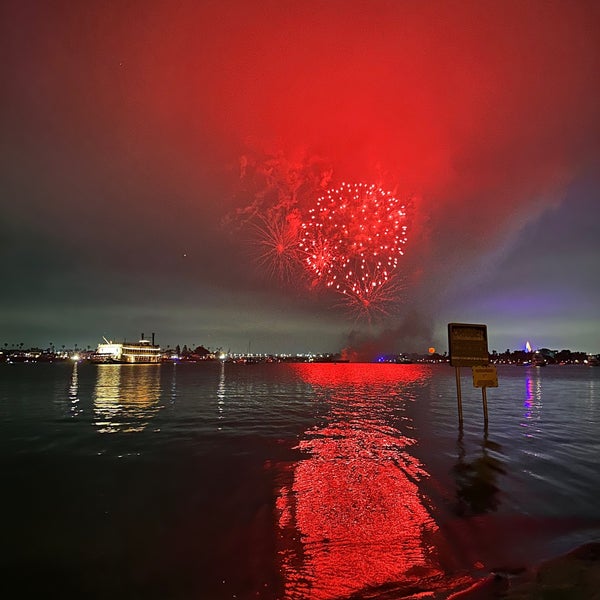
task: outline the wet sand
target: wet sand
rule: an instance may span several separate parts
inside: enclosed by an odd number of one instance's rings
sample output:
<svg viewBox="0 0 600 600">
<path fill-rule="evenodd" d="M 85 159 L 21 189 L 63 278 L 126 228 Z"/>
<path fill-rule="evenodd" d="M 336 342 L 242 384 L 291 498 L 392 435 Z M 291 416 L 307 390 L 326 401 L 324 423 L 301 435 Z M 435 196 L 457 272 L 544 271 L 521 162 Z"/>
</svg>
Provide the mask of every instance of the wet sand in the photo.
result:
<svg viewBox="0 0 600 600">
<path fill-rule="evenodd" d="M 450 595 L 447 600 L 491 600 L 495 599 L 516 600 L 600 600 L 600 542 L 592 542 L 579 547 L 563 556 L 549 560 L 535 567 L 516 571 L 504 571 L 500 570 L 467 589 Z"/>
</svg>

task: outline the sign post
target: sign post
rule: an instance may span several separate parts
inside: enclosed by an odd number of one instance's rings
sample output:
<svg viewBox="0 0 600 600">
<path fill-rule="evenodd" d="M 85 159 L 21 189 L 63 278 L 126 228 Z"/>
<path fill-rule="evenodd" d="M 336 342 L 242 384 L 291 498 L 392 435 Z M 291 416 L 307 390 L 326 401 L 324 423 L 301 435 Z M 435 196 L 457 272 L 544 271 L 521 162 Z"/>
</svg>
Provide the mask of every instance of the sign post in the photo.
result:
<svg viewBox="0 0 600 600">
<path fill-rule="evenodd" d="M 484 426 L 487 431 L 488 423 L 487 396 L 486 391 L 487 387 L 498 387 L 498 380 L 496 367 L 492 365 L 485 366 L 473 366 L 472 369 L 474 387 L 482 387 L 482 398 L 484 414 Z"/>
<path fill-rule="evenodd" d="M 484 418 L 484 424 L 486 431 L 488 422 L 486 387 L 494 384 L 485 382 L 493 381 L 488 371 L 483 372 L 477 371 L 477 383 L 475 383 L 476 369 L 491 368 L 495 372 L 495 367 L 489 367 L 489 358 L 487 338 L 487 326 L 482 324 L 448 323 L 448 332 L 450 364 L 455 367 L 459 424 L 460 429 L 463 425 L 462 402 L 460 375 L 460 366 L 471 366 L 473 370 L 474 383 L 475 387 L 482 387 Z M 497 387 L 497 375 L 494 382 Z"/>
<path fill-rule="evenodd" d="M 459 421 L 459 428 L 462 429 L 463 425 L 462 397 L 461 392 L 460 367 L 456 365 L 455 369 L 455 373 L 457 392 L 457 402 Z"/>
</svg>

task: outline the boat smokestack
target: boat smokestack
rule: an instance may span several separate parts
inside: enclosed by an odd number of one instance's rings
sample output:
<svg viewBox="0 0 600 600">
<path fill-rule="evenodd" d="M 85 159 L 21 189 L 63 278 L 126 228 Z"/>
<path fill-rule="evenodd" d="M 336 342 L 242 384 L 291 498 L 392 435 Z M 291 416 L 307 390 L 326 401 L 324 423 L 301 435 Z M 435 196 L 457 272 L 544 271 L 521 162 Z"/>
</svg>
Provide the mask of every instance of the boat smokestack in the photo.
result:
<svg viewBox="0 0 600 600">
<path fill-rule="evenodd" d="M 150 335 L 152 335 L 152 344 L 154 347 L 155 343 L 155 334 L 154 332 Z"/>
<path fill-rule="evenodd" d="M 141 336 L 141 338 L 139 339 L 144 340 L 144 334 L 142 331 Z"/>
</svg>

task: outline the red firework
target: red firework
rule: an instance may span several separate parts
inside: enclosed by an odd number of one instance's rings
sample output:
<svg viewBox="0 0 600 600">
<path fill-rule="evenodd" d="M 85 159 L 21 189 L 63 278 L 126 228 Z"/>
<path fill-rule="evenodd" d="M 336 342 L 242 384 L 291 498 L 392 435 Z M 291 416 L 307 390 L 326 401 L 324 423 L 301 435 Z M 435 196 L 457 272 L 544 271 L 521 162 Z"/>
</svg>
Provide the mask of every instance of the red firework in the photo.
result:
<svg viewBox="0 0 600 600">
<path fill-rule="evenodd" d="M 394 304 L 397 303 L 402 296 L 404 285 L 402 278 L 396 273 L 390 275 L 386 281 L 381 285 L 366 290 L 362 290 L 359 294 L 348 292 L 342 294 L 339 305 L 345 308 L 347 314 L 353 318 L 355 322 L 361 321 L 365 321 L 370 323 L 389 316 L 393 313 Z"/>
<path fill-rule="evenodd" d="M 369 307 L 374 303 L 381 306 L 380 297 L 388 297 L 384 290 L 394 288 L 390 284 L 406 241 L 406 213 L 403 203 L 392 194 L 374 185 L 341 183 L 340 188 L 329 190 L 316 201 L 316 206 L 309 211 L 309 217 L 302 225 L 302 239 L 299 245 L 305 256 L 305 265 L 315 277 L 315 283 L 320 283 L 347 297 L 350 303 Z"/>
<path fill-rule="evenodd" d="M 299 233 L 300 223 L 298 215 L 294 212 L 286 215 L 275 215 L 270 219 L 263 217 L 256 217 L 257 220 L 251 224 L 257 235 L 257 239 L 253 242 L 259 249 L 257 257 L 258 264 L 267 270 L 270 276 L 287 283 L 291 282 L 297 278 L 302 259 L 299 246 Z"/>
</svg>

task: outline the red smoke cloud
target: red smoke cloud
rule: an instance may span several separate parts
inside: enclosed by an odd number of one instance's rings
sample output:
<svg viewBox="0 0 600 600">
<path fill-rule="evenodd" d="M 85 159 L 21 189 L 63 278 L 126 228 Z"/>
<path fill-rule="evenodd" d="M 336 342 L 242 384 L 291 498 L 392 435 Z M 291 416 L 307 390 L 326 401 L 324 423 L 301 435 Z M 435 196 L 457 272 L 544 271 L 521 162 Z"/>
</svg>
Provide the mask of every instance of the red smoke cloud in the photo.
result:
<svg viewBox="0 0 600 600">
<path fill-rule="evenodd" d="M 307 2 L 292 6 L 280 2 L 178 3 L 132 3 L 63 9 L 14 10 L 31 29 L 32 54 L 20 58 L 21 74 L 39 82 L 37 104 L 45 103 L 47 115 L 70 117 L 64 136 L 110 137 L 110 149 L 133 164 L 140 155 L 162 163 L 172 175 L 190 178 L 192 168 L 202 173 L 233 164 L 246 149 L 285 156 L 293 162 L 306 155 L 325 157 L 333 167 L 332 181 L 368 181 L 424 198 L 423 216 L 433 228 L 473 220 L 472 211 L 481 211 L 478 241 L 529 205 L 546 201 L 539 198 L 598 161 L 599 118 L 600 12 L 595 3 L 583 2 L 381 2 Z"/>
<path fill-rule="evenodd" d="M 200 101 L 229 140 L 237 140 L 257 149 L 293 156 L 302 151 L 326 156 L 333 167 L 332 182 L 366 180 L 422 198 L 411 233 L 413 270 L 438 273 L 464 261 L 477 252 L 487 250 L 524 219 L 560 199 L 563 185 L 598 161 L 599 42 L 596 33 L 600 14 L 588 3 L 394 3 L 348 3 L 307 4 L 293 9 L 268 3 L 227 14 L 202 43 L 202 55 L 212 46 L 209 77 L 203 83 L 211 100 Z"/>
<path fill-rule="evenodd" d="M 145 118 L 175 146 L 174 150 L 202 149 L 202 143 L 231 150 L 235 144 L 290 154 L 307 149 L 331 158 L 338 177 L 358 179 L 386 177 L 405 188 L 450 202 L 449 188 L 465 196 L 486 187 L 510 187 L 526 176 L 536 181 L 584 165 L 592 146 L 597 159 L 598 110 L 599 10 L 590 2 L 467 2 L 457 3 L 337 2 L 307 2 L 297 6 L 265 1 L 257 3 L 231 2 L 200 6 L 196 3 L 155 3 L 150 10 L 144 3 L 112 10 L 95 6 L 65 15 L 55 10 L 45 27 L 67 28 L 52 44 L 49 61 L 59 82 L 76 91 L 75 66 L 86 62 L 88 87 L 77 91 L 72 104 L 87 99 L 93 112 L 103 113 L 109 127 L 124 126 L 123 136 Z M 65 51 L 75 43 L 79 52 L 65 71 Z M 116 86 L 112 67 L 120 73 Z"/>
<path fill-rule="evenodd" d="M 155 228 L 169 243 L 184 237 L 216 242 L 215 221 L 223 215 L 248 206 L 248 199 L 231 193 L 239 180 L 239 156 L 278 157 L 292 165 L 320 164 L 315 184 L 367 181 L 399 194 L 422 199 L 414 205 L 403 266 L 415 304 L 438 303 L 454 276 L 481 254 L 486 254 L 544 208 L 561 200 L 565 186 L 582 173 L 597 170 L 599 156 L 600 8 L 591 2 L 400 2 L 377 0 L 287 3 L 273 1 L 205 3 L 188 2 L 89 4 L 55 3 L 34 8 L 16 3 L 5 11 L 12 28 L 6 34 L 12 85 L 6 94 L 4 115 L 11 162 L 31 164 L 43 173 L 61 203 L 73 204 L 82 196 L 78 176 L 103 192 L 105 205 Z M 225 286 L 240 289 L 239 271 L 231 266 L 206 274 Z M 181 219 L 172 218 L 166 234 L 162 212 L 166 202 L 178 208 Z M 102 237 L 111 235 L 113 220 L 93 212 Z M 57 202 L 40 203 L 41 217 L 56 209 Z M 26 51 L 20 50 L 24 31 L 29 42 Z"/>
</svg>

